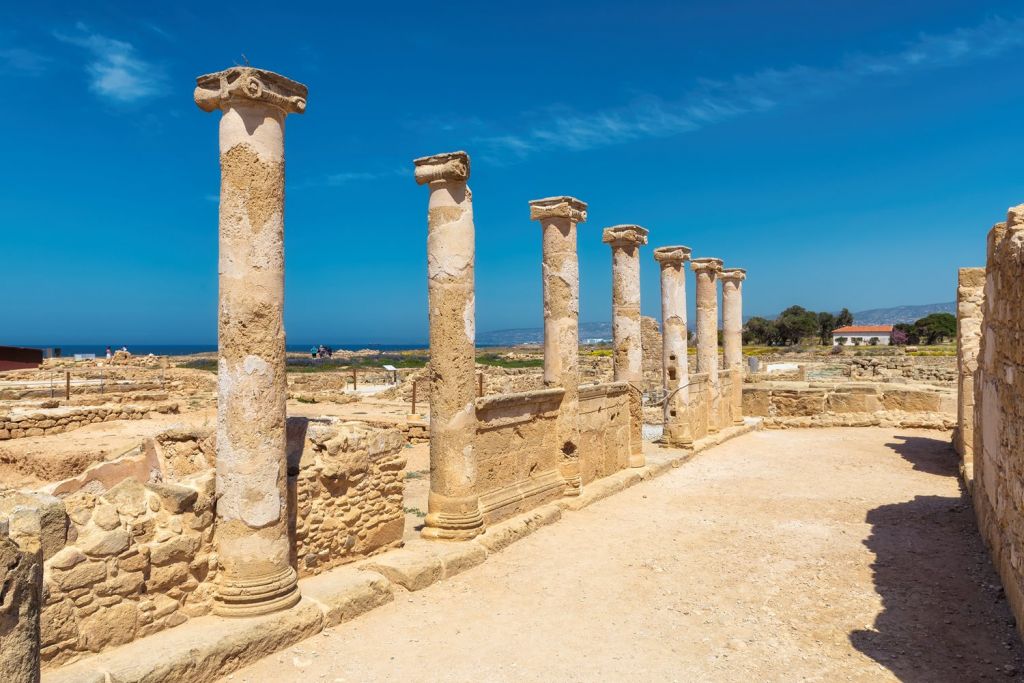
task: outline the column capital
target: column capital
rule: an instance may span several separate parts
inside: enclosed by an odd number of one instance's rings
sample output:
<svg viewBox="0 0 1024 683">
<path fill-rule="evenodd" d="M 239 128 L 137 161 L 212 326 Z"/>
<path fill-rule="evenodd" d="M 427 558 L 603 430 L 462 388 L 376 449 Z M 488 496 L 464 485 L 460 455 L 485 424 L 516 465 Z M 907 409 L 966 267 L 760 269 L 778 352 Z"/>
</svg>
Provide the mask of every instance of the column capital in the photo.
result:
<svg viewBox="0 0 1024 683">
<path fill-rule="evenodd" d="M 602 237 L 602 241 L 609 244 L 614 247 L 629 247 L 646 245 L 648 241 L 648 230 L 638 225 L 624 224 L 605 228 Z"/>
<path fill-rule="evenodd" d="M 681 266 L 690 259 L 692 251 L 691 248 L 684 246 L 665 246 L 653 249 L 653 255 L 656 261 L 663 266 Z"/>
<path fill-rule="evenodd" d="M 746 270 L 741 268 L 723 268 L 720 272 L 718 276 L 720 280 L 727 280 L 740 282 L 746 279 Z"/>
<path fill-rule="evenodd" d="M 210 112 L 244 101 L 276 107 L 286 114 L 305 112 L 308 92 L 307 86 L 270 71 L 249 67 L 235 66 L 219 72 L 199 76 L 196 80 L 197 86 L 194 92 L 194 100 L 202 111 Z"/>
<path fill-rule="evenodd" d="M 470 157 L 465 151 L 456 151 L 418 158 L 414 160 L 416 184 L 426 184 L 437 181 L 467 181 L 470 174 Z"/>
<path fill-rule="evenodd" d="M 587 218 L 587 204 L 579 199 L 569 196 L 557 196 L 529 201 L 531 220 L 541 220 L 553 218 L 567 218 L 576 223 L 586 222 Z"/>
<path fill-rule="evenodd" d="M 703 257 L 691 260 L 691 269 L 697 273 L 706 272 L 716 274 L 721 273 L 723 263 L 722 259 L 710 257 Z"/>
</svg>

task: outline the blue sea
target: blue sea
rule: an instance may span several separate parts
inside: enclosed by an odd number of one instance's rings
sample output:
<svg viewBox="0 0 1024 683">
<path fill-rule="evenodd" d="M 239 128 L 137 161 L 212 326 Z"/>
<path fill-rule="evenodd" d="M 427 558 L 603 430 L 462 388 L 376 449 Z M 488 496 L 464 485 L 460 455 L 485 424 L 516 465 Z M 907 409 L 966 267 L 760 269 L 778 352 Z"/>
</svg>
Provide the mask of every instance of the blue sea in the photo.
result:
<svg viewBox="0 0 1024 683">
<path fill-rule="evenodd" d="M 216 352 L 217 348 L 216 344 L 175 345 L 171 344 L 141 344 L 137 345 L 111 344 L 112 349 L 116 350 L 125 345 L 133 355 L 187 355 L 203 353 Z M 105 357 L 106 345 L 100 344 L 16 344 L 15 346 L 44 349 L 51 348 L 55 350 L 59 348 L 62 356 L 67 357 L 76 354 L 94 354 L 98 357 Z M 367 343 L 365 344 L 341 344 L 331 345 L 334 350 L 350 350 L 373 349 L 384 351 L 396 351 L 422 349 L 427 347 L 427 343 L 400 345 Z M 288 352 L 308 353 L 315 344 L 288 344 L 286 348 Z"/>
</svg>

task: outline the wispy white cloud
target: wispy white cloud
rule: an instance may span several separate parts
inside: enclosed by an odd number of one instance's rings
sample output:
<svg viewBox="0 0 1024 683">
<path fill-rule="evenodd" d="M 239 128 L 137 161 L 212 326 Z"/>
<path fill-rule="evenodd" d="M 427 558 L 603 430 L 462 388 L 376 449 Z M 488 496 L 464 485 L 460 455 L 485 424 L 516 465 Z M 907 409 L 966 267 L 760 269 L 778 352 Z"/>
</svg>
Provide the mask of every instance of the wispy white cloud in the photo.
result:
<svg viewBox="0 0 1024 683">
<path fill-rule="evenodd" d="M 0 48 L 0 68 L 6 71 L 12 71 L 23 75 L 34 76 L 39 75 L 44 72 L 52 59 L 34 51 L 17 47 Z"/>
<path fill-rule="evenodd" d="M 771 68 L 725 80 L 699 80 L 693 90 L 671 101 L 651 95 L 641 97 L 626 105 L 593 112 L 582 112 L 562 107 L 533 112 L 527 118 L 533 123 L 523 125 L 519 130 L 480 135 L 474 139 L 477 147 L 494 160 L 522 158 L 544 149 L 586 150 L 635 140 L 670 136 L 690 132 L 737 117 L 831 95 L 876 79 L 895 77 L 928 70 L 956 66 L 996 56 L 1024 44 L 1024 18 L 1007 19 L 993 18 L 978 25 L 939 35 L 921 35 L 897 51 L 873 55 L 854 55 L 829 68 L 798 65 L 782 69 Z"/>
<path fill-rule="evenodd" d="M 319 182 L 313 184 L 318 185 L 335 187 L 344 185 L 355 182 L 380 180 L 405 175 L 412 175 L 411 165 L 408 167 L 398 167 L 377 171 L 349 171 L 334 173 L 327 176 Z"/>
<path fill-rule="evenodd" d="M 111 38 L 91 31 L 84 24 L 78 23 L 74 34 L 53 33 L 58 40 L 84 49 L 90 53 L 93 59 L 86 64 L 86 71 L 90 80 L 90 88 L 95 92 L 120 103 L 131 103 L 157 95 L 163 90 L 164 72 L 156 65 L 140 57 L 136 49 L 131 43 Z"/>
</svg>

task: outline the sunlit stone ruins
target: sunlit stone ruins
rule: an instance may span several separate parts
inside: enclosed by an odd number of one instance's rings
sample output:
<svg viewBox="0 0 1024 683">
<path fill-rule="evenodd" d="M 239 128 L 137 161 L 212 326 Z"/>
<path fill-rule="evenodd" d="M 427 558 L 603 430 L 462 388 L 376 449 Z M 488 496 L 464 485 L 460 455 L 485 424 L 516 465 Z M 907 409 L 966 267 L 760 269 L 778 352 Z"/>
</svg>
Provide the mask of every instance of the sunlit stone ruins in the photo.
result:
<svg viewBox="0 0 1024 683">
<path fill-rule="evenodd" d="M 957 291 L 959 348 L 955 372 L 943 374 L 902 358 L 888 366 L 864 364 L 857 358 L 833 361 L 842 374 L 809 378 L 812 362 L 774 374 L 744 359 L 743 269 L 685 246 L 656 246 L 659 230 L 626 223 L 603 228 L 599 238 L 610 247 L 612 344 L 608 356 L 584 354 L 581 348 L 578 240 L 598 240 L 597 229 L 578 231 L 588 220 L 588 204 L 572 196 L 529 200 L 521 239 L 541 239 L 544 330 L 542 372 L 481 368 L 476 344 L 475 241 L 470 155 L 462 151 L 415 158 L 412 176 L 427 189 L 426 264 L 428 279 L 429 363 L 423 371 L 404 371 L 389 392 L 400 413 L 359 418 L 341 409 L 359 399 L 355 371 L 351 386 L 288 375 L 284 325 L 284 126 L 287 115 L 306 112 L 307 86 L 258 68 L 235 67 L 198 78 L 194 101 L 205 112 L 220 112 L 219 292 L 215 400 L 212 376 L 160 368 L 160 390 L 170 381 L 177 396 L 216 421 L 175 423 L 183 407 L 151 388 L 123 390 L 119 406 L 78 404 L 69 377 L 64 401 L 50 399 L 0 418 L 2 441 L 63 437 L 92 424 L 135 419 L 163 426 L 138 436 L 139 445 L 73 469 L 56 465 L 26 486 L 0 489 L 0 681 L 210 681 L 393 600 L 400 591 L 415 591 L 458 574 L 567 514 L 682 465 L 707 448 L 760 428 L 890 425 L 955 430 L 954 442 L 981 526 L 1019 624 L 1022 614 L 1024 396 L 1017 373 L 1024 364 L 1024 289 L 1021 279 L 1024 207 L 1015 209 L 989 235 L 987 267 L 961 269 Z M 660 275 L 660 338 L 645 341 L 640 269 L 657 268 Z M 688 273 L 692 273 L 696 315 L 692 346 L 687 318 Z M 425 443 L 425 470 L 411 468 L 416 445 Z M 651 383 L 644 360 L 660 353 Z M 104 374 L 100 383 L 137 381 Z"/>
</svg>

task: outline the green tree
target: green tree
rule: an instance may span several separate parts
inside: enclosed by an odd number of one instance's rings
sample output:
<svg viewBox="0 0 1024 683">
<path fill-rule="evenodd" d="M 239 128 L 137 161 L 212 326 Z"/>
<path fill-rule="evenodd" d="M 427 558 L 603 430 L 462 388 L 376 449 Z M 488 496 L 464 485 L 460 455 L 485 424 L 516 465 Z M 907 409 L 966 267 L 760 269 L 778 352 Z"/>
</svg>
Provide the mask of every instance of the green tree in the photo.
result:
<svg viewBox="0 0 1024 683">
<path fill-rule="evenodd" d="M 776 320 L 779 335 L 784 343 L 791 344 L 797 344 L 807 337 L 818 335 L 819 326 L 817 314 L 800 306 L 791 306 L 782 312 Z"/>
<path fill-rule="evenodd" d="M 827 312 L 819 312 L 817 315 L 819 340 L 822 345 L 826 345 L 831 343 L 832 331 L 840 326 L 836 324 L 836 316 Z"/>
<path fill-rule="evenodd" d="M 836 328 L 853 325 L 853 315 L 845 306 L 835 318 L 835 322 Z"/>
<path fill-rule="evenodd" d="M 747 321 L 745 335 L 750 343 L 765 345 L 772 345 L 777 343 L 778 330 L 775 322 L 762 317 L 754 316 Z"/>
<path fill-rule="evenodd" d="M 921 340 L 926 344 L 934 344 L 944 339 L 953 339 L 956 334 L 956 318 L 950 313 L 933 313 L 916 321 L 913 326 Z"/>
</svg>

